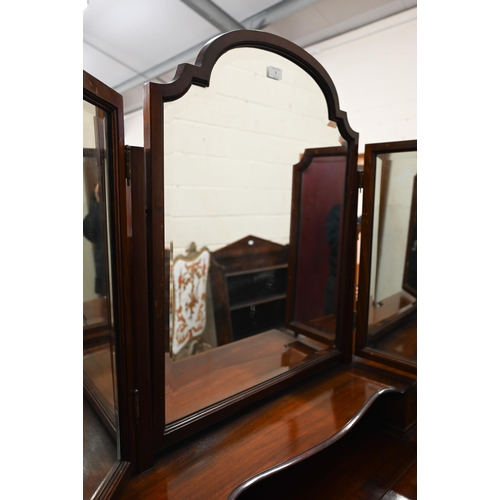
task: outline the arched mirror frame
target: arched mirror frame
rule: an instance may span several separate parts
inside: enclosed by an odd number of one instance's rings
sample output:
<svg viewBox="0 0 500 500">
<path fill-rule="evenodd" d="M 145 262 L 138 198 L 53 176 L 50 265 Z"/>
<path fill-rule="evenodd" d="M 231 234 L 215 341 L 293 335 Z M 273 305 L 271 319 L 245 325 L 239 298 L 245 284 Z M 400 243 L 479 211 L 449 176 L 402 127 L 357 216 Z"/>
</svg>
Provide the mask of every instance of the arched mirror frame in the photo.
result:
<svg viewBox="0 0 500 500">
<path fill-rule="evenodd" d="M 100 500 L 113 498 L 131 475 L 134 469 L 139 471 L 151 465 L 152 451 L 147 449 L 143 444 L 138 445 L 135 435 L 139 426 L 144 427 L 148 409 L 147 404 L 140 407 L 145 410 L 141 416 L 142 422 L 137 418 L 138 410 L 137 389 L 149 383 L 149 378 L 143 381 L 137 380 L 137 371 L 135 367 L 140 365 L 138 352 L 142 352 L 138 340 L 133 346 L 132 322 L 138 320 L 132 309 L 137 308 L 137 301 L 131 293 L 131 281 L 134 275 L 134 268 L 130 265 L 132 247 L 130 232 L 132 227 L 131 212 L 126 205 L 130 203 L 131 189 L 127 180 L 124 139 L 123 100 L 122 96 L 83 70 L 83 99 L 103 111 L 106 115 L 108 144 L 110 159 L 106 178 L 108 185 L 106 190 L 109 227 L 110 271 L 113 299 L 112 304 L 114 321 L 116 370 L 117 414 L 116 424 L 117 438 L 117 460 L 91 498 Z"/>
<path fill-rule="evenodd" d="M 345 206 L 345 220 L 353 223 L 353 230 L 346 229 L 349 223 L 345 224 L 343 251 L 345 267 L 341 285 L 354 290 L 356 202 L 358 134 L 351 129 L 345 112 L 340 110 L 337 92 L 329 75 L 316 59 L 300 47 L 278 36 L 254 30 L 238 30 L 223 34 L 209 41 L 201 50 L 194 64 L 180 64 L 172 81 L 167 84 L 149 83 L 145 85 L 144 110 L 144 144 L 147 176 L 149 216 L 148 220 L 149 270 L 150 293 L 152 297 L 151 308 L 153 383 L 152 392 L 155 403 L 153 410 L 153 430 L 155 447 L 159 448 L 190 434 L 254 401 L 263 397 L 337 361 L 350 361 L 352 353 L 352 334 L 353 306 L 338 329 L 337 348 L 331 352 L 285 374 L 274 378 L 171 424 L 165 426 L 165 353 L 169 350 L 165 337 L 168 297 L 169 290 L 165 282 L 164 215 L 164 103 L 178 99 L 188 92 L 192 85 L 209 87 L 212 70 L 219 58 L 229 50 L 242 47 L 260 49 L 274 53 L 287 59 L 303 69 L 317 83 L 325 98 L 329 120 L 336 123 L 340 133 L 347 143 L 347 174 Z"/>
<path fill-rule="evenodd" d="M 417 140 L 371 144 L 365 146 L 363 182 L 363 206 L 362 215 L 359 287 L 357 310 L 358 317 L 355 342 L 355 355 L 413 373 L 417 373 L 417 362 L 370 347 L 368 335 L 369 324 L 370 286 L 372 263 L 374 217 L 377 159 L 378 155 L 392 153 L 417 152 Z M 392 318 L 387 326 L 391 328 L 395 328 L 407 319 L 408 315 L 416 312 L 417 307 L 416 302 L 413 306 Z"/>
</svg>

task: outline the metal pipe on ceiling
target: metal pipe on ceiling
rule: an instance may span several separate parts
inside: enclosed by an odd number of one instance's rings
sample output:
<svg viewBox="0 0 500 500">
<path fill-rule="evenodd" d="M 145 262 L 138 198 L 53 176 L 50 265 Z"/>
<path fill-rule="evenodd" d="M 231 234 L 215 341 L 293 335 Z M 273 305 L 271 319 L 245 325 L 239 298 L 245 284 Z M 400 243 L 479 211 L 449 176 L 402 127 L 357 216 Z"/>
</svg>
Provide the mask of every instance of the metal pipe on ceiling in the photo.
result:
<svg viewBox="0 0 500 500">
<path fill-rule="evenodd" d="M 190 4 L 195 4 L 200 10 L 204 8 L 211 13 L 214 22 L 198 12 L 203 17 L 213 24 L 218 21 L 220 24 L 227 23 L 223 29 L 217 26 L 223 32 L 229 31 L 233 29 L 261 29 L 270 24 L 275 23 L 312 5 L 322 0 L 284 0 L 258 13 L 239 23 L 212 2 L 209 0 L 180 0 L 195 10 Z M 178 64 L 195 60 L 200 50 L 210 40 L 208 39 L 202 43 L 190 48 L 171 58 L 142 72 L 141 74 L 131 78 L 114 87 L 117 92 L 122 93 L 146 82 L 157 79 L 166 73 L 176 68 Z M 237 27 L 228 28 L 231 22 L 237 23 Z M 215 6 L 217 10 L 218 14 L 213 10 L 211 6 Z M 149 78 L 144 78 L 145 73 Z"/>
</svg>

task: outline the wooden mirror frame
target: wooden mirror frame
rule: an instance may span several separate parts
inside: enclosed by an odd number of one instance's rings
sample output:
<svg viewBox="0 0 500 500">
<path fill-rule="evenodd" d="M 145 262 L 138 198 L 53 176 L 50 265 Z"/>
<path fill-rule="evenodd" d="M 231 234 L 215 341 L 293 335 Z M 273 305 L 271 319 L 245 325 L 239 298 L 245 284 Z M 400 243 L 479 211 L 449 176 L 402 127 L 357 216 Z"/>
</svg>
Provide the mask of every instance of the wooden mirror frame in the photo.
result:
<svg viewBox="0 0 500 500">
<path fill-rule="evenodd" d="M 148 271 L 151 298 L 152 358 L 153 380 L 152 395 L 154 403 L 153 418 L 154 445 L 158 449 L 192 433 L 279 389 L 287 386 L 341 359 L 349 361 L 352 354 L 352 322 L 353 310 L 347 312 L 342 331 L 338 338 L 338 349 L 329 355 L 320 356 L 303 365 L 192 414 L 170 424 L 165 425 L 165 354 L 168 350 L 165 333 L 168 328 L 166 305 L 169 291 L 165 281 L 164 218 L 164 142 L 163 110 L 165 102 L 173 101 L 183 96 L 194 85 L 208 88 L 212 71 L 219 58 L 229 50 L 242 47 L 260 49 L 274 53 L 287 59 L 303 69 L 317 83 L 325 98 L 329 119 L 337 124 L 340 133 L 347 142 L 349 181 L 349 190 L 346 194 L 346 217 L 353 220 L 354 228 L 345 241 L 346 268 L 343 279 L 347 286 L 354 288 L 355 248 L 355 203 L 350 202 L 350 196 L 356 193 L 356 183 L 352 178 L 356 173 L 358 134 L 351 129 L 345 112 L 340 110 L 337 92 L 330 76 L 317 60 L 302 48 L 276 35 L 254 30 L 237 30 L 215 37 L 202 48 L 194 64 L 180 64 L 172 81 L 167 84 L 149 83 L 145 85 L 144 110 L 144 144 L 146 159 L 148 198 L 149 267 Z M 352 269 L 352 278 L 346 275 Z"/>
<path fill-rule="evenodd" d="M 145 212 L 138 209 L 132 217 L 131 202 L 133 197 L 138 207 L 145 202 L 144 162 L 142 148 L 135 148 L 129 156 L 135 159 L 135 183 L 130 186 L 131 174 L 126 167 L 124 137 L 123 100 L 122 96 L 83 70 L 83 99 L 106 113 L 108 120 L 108 141 L 110 153 L 110 162 L 108 166 L 108 207 L 111 285 L 113 292 L 112 304 L 115 327 L 115 358 L 116 374 L 115 387 L 118 403 L 118 418 L 115 422 L 117 436 L 117 460 L 91 498 L 98 500 L 115 498 L 117 493 L 134 471 L 141 471 L 152 466 L 153 456 L 150 434 L 151 402 L 148 396 L 150 389 L 150 378 L 146 368 L 149 364 L 147 285 L 145 281 L 146 257 L 145 248 Z M 130 238 L 135 229 L 137 238 Z M 138 335 L 143 330 L 145 335 Z"/>
<path fill-rule="evenodd" d="M 417 263 L 412 261 L 413 257 L 412 251 L 414 242 L 416 241 L 417 223 L 417 175 L 415 175 L 413 184 L 412 195 L 412 200 L 407 245 L 405 260 L 405 265 L 403 279 L 403 289 L 415 297 L 417 297 L 417 290 L 411 281 L 412 269 Z"/>
<path fill-rule="evenodd" d="M 361 241 L 360 264 L 357 310 L 357 323 L 355 343 L 355 355 L 375 361 L 412 373 L 417 373 L 417 362 L 372 348 L 368 344 L 368 329 L 370 298 L 370 278 L 372 262 L 372 250 L 376 169 L 377 155 L 392 153 L 417 151 L 417 140 L 369 144 L 365 144 L 363 183 L 363 206 L 361 226 Z M 417 307 L 416 303 L 411 307 L 402 313 L 398 314 L 384 325 L 384 329 L 395 328 L 405 321 L 409 315 L 416 312 Z M 416 196 L 412 202 L 412 212 L 416 210 Z M 403 279 L 401 286 L 403 290 Z"/>
<path fill-rule="evenodd" d="M 303 323 L 295 318 L 296 287 L 299 264 L 298 260 L 300 237 L 302 175 L 316 158 L 332 158 L 340 156 L 346 156 L 345 175 L 345 181 L 340 241 L 339 249 L 337 287 L 342 293 L 337 294 L 336 307 L 335 347 L 333 353 L 349 361 L 352 354 L 352 336 L 354 316 L 356 239 L 357 231 L 357 192 L 358 184 L 357 161 L 357 143 L 351 138 L 353 145 L 349 146 L 306 149 L 300 162 L 294 166 L 293 179 L 289 271 L 288 277 L 286 323 L 287 328 L 328 344 L 332 343 L 332 336 L 310 325 Z"/>
</svg>

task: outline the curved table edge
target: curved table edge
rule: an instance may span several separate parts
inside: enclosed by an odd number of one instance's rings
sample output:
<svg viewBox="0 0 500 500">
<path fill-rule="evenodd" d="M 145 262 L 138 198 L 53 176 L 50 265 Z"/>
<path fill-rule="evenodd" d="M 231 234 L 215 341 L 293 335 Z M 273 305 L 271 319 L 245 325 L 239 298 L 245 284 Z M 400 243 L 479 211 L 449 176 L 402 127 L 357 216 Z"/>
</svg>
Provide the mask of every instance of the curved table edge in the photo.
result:
<svg viewBox="0 0 500 500">
<path fill-rule="evenodd" d="M 353 417 L 339 431 L 329 438 L 306 451 L 284 462 L 282 462 L 263 471 L 249 478 L 235 488 L 228 497 L 227 500 L 236 500 L 240 494 L 259 481 L 295 464 L 300 462 L 318 453 L 331 445 L 346 435 L 363 416 L 377 399 L 382 395 L 386 393 L 398 393 L 402 394 L 404 391 L 395 387 L 386 387 L 379 390 L 373 394 Z"/>
</svg>

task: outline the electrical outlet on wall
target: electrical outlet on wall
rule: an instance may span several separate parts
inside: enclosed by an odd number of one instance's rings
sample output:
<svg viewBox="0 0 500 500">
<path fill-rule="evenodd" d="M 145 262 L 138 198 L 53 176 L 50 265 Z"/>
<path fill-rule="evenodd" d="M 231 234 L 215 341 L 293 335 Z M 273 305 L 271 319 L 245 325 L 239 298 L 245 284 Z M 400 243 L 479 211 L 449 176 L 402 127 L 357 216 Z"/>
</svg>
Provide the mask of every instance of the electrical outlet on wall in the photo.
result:
<svg viewBox="0 0 500 500">
<path fill-rule="evenodd" d="M 282 70 L 279 68 L 274 67 L 272 66 L 268 66 L 267 69 L 267 77 L 277 80 L 281 80 L 282 78 Z"/>
</svg>

